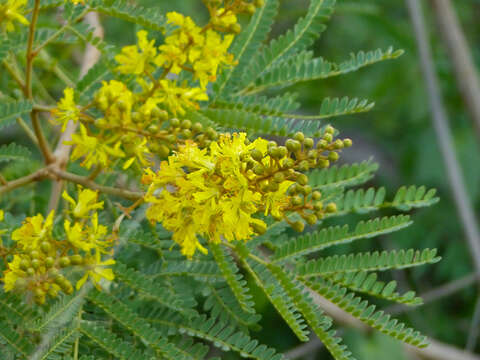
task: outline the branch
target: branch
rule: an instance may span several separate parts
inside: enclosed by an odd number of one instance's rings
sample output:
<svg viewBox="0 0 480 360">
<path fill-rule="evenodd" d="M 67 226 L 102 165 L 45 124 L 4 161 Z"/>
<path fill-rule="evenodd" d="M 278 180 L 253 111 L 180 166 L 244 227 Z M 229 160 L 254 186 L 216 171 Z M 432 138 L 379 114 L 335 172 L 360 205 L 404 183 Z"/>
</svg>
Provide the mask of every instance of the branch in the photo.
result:
<svg viewBox="0 0 480 360">
<path fill-rule="evenodd" d="M 447 52 L 452 64 L 456 82 L 475 127 L 478 136 L 480 139 L 480 85 L 478 79 L 478 74 L 474 65 L 469 47 L 455 13 L 450 0 L 430 0 L 431 5 L 438 27 L 440 36 L 445 44 Z"/>
<path fill-rule="evenodd" d="M 55 166 L 52 166 L 48 171 L 61 179 L 66 180 L 103 193 L 111 195 L 120 197 L 131 200 L 140 200 L 145 195 L 141 192 L 136 192 L 124 189 L 112 187 L 103 186 L 96 183 L 87 177 L 81 176 L 62 170 Z"/>
<path fill-rule="evenodd" d="M 43 168 L 31 174 L 26 176 L 9 182 L 8 181 L 6 185 L 0 187 L 0 195 L 1 195 L 10 191 L 28 184 L 34 182 L 41 180 L 48 176 L 49 172 L 48 173 L 48 168 Z"/>
<path fill-rule="evenodd" d="M 452 136 L 448 124 L 448 118 L 442 100 L 434 65 L 432 58 L 430 47 L 428 43 L 422 10 L 418 0 L 406 0 L 414 30 L 420 55 L 420 63 L 425 80 L 432 114 L 433 125 L 435 130 L 449 180 L 455 205 L 464 229 L 477 275 L 480 281 L 480 232 L 474 216 L 474 213 L 465 186 L 464 178 L 457 160 L 453 143 Z"/>
</svg>

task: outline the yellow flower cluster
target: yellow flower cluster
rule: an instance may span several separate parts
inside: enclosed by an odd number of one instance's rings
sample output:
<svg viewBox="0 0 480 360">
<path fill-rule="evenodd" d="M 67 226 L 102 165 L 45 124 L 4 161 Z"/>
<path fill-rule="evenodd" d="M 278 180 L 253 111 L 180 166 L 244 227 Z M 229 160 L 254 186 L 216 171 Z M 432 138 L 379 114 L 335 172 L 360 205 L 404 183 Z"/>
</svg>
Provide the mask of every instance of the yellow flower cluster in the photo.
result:
<svg viewBox="0 0 480 360">
<path fill-rule="evenodd" d="M 300 221 L 291 221 L 286 215 L 293 212 L 298 213 L 308 224 L 313 224 L 327 212 L 335 212 L 334 203 L 324 205 L 320 200 L 321 194 L 315 191 L 308 185 L 308 177 L 299 171 L 311 168 L 329 166 L 329 161 L 339 157 L 334 150 L 350 145 L 349 141 L 333 141 L 331 133 L 334 129 L 328 129 L 325 135 L 330 141 L 323 140 L 317 148 L 313 150 L 313 139 L 305 138 L 302 133 L 295 134 L 295 139 L 287 140 L 287 146 L 279 146 L 274 142 L 259 138 L 252 142 L 247 139 L 245 133 L 220 135 L 219 141 L 213 141 L 208 148 L 201 149 L 194 142 L 188 142 L 166 161 L 161 162 L 158 173 L 147 169 L 141 181 L 149 186 L 145 199 L 150 205 L 145 216 L 152 222 L 160 222 L 168 230 L 173 232 L 173 240 L 180 245 L 182 253 L 191 258 L 197 249 L 206 253 L 206 248 L 199 242 L 199 236 L 217 244 L 222 241 L 247 240 L 256 234 L 262 234 L 267 228 L 266 224 L 259 216 L 272 216 L 278 220 L 285 219 L 295 230 L 303 231 L 304 223 Z M 326 150 L 329 154 L 323 155 Z"/>
<path fill-rule="evenodd" d="M 16 244 L 14 251 L 13 258 L 8 264 L 3 278 L 5 291 L 17 290 L 31 295 L 35 301 L 40 304 L 44 303 L 47 295 L 51 297 L 56 297 L 60 291 L 69 294 L 73 292 L 73 285 L 61 271 L 67 268 L 72 267 L 82 275 L 75 285 L 78 290 L 86 281 L 90 277 L 98 288 L 101 279 L 113 280 L 114 275 L 111 269 L 106 267 L 115 263 L 112 259 L 102 260 L 102 255 L 109 254 L 115 239 L 111 236 L 107 236 L 107 228 L 98 223 L 98 210 L 103 208 L 103 202 L 98 202 L 98 194 L 94 191 L 86 189 L 79 191 L 77 201 L 64 191 L 63 197 L 70 205 L 71 220 L 64 220 L 64 239 L 57 239 L 53 234 L 54 219 L 55 215 L 53 210 L 46 219 L 40 214 L 25 219 L 22 226 L 12 232 L 11 237 Z"/>
<path fill-rule="evenodd" d="M 25 7 L 27 3 L 27 0 L 6 0 L 0 1 L 0 29 L 3 29 L 7 32 L 13 31 L 15 28 L 15 21 L 23 25 L 28 25 L 29 21 L 24 17 L 25 11 Z"/>
<path fill-rule="evenodd" d="M 207 85 L 214 81 L 223 67 L 235 65 L 233 57 L 228 51 L 234 35 L 220 33 L 231 31 L 231 27 L 237 23 L 236 13 L 239 1 L 234 1 L 235 7 L 231 9 L 219 8 L 212 8 L 212 21 L 203 27 L 198 27 L 191 18 L 175 12 L 168 13 L 167 18 L 173 29 L 166 37 L 164 43 L 157 47 L 154 39 L 149 39 L 146 31 L 138 31 L 138 44 L 124 47 L 115 58 L 118 64 L 116 69 L 119 73 L 134 76 L 138 86 L 130 88 L 123 82 L 116 80 L 104 82 L 91 103 L 80 108 L 75 102 L 75 94 L 73 89 L 67 88 L 52 115 L 56 122 L 61 125 L 64 132 L 68 121 L 80 122 L 79 132 L 73 135 L 69 145 L 73 145 L 72 160 L 82 159 L 81 165 L 87 168 L 94 167 L 108 169 L 115 164 L 121 164 L 124 170 L 134 166 L 139 171 L 151 165 L 156 155 L 163 159 L 180 144 L 193 140 L 201 146 L 206 145 L 216 138 L 216 132 L 210 128 L 204 129 L 201 123 L 193 123 L 186 117 L 188 112 L 198 109 L 200 102 L 208 100 Z M 191 81 L 181 81 L 171 75 L 185 77 L 180 72 L 192 72 Z"/>
</svg>

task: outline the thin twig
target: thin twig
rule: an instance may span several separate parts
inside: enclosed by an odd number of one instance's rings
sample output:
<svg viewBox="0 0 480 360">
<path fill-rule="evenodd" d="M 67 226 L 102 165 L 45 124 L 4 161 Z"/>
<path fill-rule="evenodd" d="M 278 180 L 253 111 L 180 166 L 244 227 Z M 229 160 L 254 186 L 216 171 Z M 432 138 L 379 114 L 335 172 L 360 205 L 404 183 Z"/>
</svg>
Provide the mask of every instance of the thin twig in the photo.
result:
<svg viewBox="0 0 480 360">
<path fill-rule="evenodd" d="M 11 191 L 18 188 L 26 185 L 33 182 L 41 180 L 46 177 L 48 176 L 48 168 L 43 168 L 39 170 L 38 170 L 31 174 L 26 176 L 9 182 L 5 185 L 0 187 L 0 195 Z"/>
<path fill-rule="evenodd" d="M 447 52 L 452 64 L 456 82 L 466 106 L 472 120 L 478 136 L 480 139 L 480 85 L 477 71 L 473 62 L 470 50 L 450 0 L 430 0 L 435 18 L 438 25 L 439 33 L 446 47 Z"/>
<path fill-rule="evenodd" d="M 420 2 L 417 0 L 406 0 L 414 30 L 420 55 L 420 63 L 425 80 L 432 114 L 433 125 L 435 130 L 450 184 L 455 205 L 461 221 L 463 225 L 468 244 L 477 275 L 480 281 L 480 232 L 474 216 L 474 212 L 465 187 L 465 182 L 460 167 L 456 158 L 452 137 L 448 124 L 447 115 L 442 101 L 437 78 L 429 44 L 427 38 L 426 28 Z"/>
<path fill-rule="evenodd" d="M 477 296 L 477 301 L 475 307 L 475 308 L 470 327 L 469 334 L 466 345 L 466 349 L 469 351 L 474 351 L 475 347 L 476 347 L 479 335 L 480 329 L 480 294 L 478 295 Z"/>
</svg>

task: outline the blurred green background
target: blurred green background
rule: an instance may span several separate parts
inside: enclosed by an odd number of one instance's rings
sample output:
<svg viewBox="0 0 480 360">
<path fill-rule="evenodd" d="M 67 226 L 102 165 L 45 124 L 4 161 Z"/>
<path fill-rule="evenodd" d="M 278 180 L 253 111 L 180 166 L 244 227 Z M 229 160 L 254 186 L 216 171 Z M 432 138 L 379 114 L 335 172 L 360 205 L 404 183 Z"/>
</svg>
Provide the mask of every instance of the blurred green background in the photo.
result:
<svg viewBox="0 0 480 360">
<path fill-rule="evenodd" d="M 442 201 L 434 207 L 419 211 L 414 217 L 415 225 L 393 235 L 352 245 L 352 250 L 403 248 L 438 248 L 443 260 L 438 264 L 410 271 L 401 271 L 388 275 L 399 282 L 399 290 L 414 289 L 420 294 L 473 273 L 473 267 L 463 231 L 456 212 L 435 134 L 431 125 L 429 107 L 419 63 L 415 40 L 405 3 L 401 1 L 381 0 L 347 1 L 339 0 L 337 9 L 321 38 L 315 45 L 315 54 L 336 62 L 346 60 L 351 52 L 389 47 L 405 50 L 405 54 L 397 60 L 382 63 L 342 77 L 298 85 L 293 89 L 300 93 L 299 101 L 303 104 L 302 113 L 317 113 L 322 98 L 345 96 L 367 98 L 376 102 L 376 107 L 369 113 L 332 120 L 332 124 L 344 135 L 354 140 L 353 148 L 343 152 L 341 161 L 346 162 L 365 160 L 371 157 L 381 165 L 377 177 L 370 183 L 376 186 L 385 186 L 392 194 L 401 185 L 417 184 L 437 188 Z M 480 155 L 479 142 L 456 85 L 449 60 L 437 32 L 428 3 L 422 1 L 427 18 L 436 65 L 455 143 L 457 153 L 467 184 L 468 193 L 476 210 L 476 218 L 480 221 Z M 430 302 L 423 306 L 401 314 L 402 319 L 428 335 L 461 348 L 465 347 L 477 297 L 476 285 L 471 283 L 448 297 Z M 383 359 L 396 360 L 410 359 L 396 342 L 375 333 L 368 335 L 344 328 L 346 342 L 359 360 Z M 264 314 L 262 331 L 252 335 L 265 343 L 286 352 L 299 345 L 291 332 L 266 301 L 259 301 L 259 309 Z M 453 1 L 478 69 L 480 70 L 480 0 L 475 0 Z M 207 15 L 200 0 L 136 0 L 144 6 L 158 6 L 164 9 L 181 11 L 201 22 Z M 283 0 L 274 33 L 278 35 L 294 24 L 297 18 L 303 15 L 309 3 L 305 0 Z M 107 40 L 119 46 L 135 42 L 136 27 L 119 20 L 103 18 Z M 330 355 L 321 348 L 316 348 L 303 359 L 330 359 Z M 77 50 L 73 47 L 61 49 L 62 58 L 69 58 Z M 0 143 L 18 135 L 9 130 L 0 134 Z M 59 82 L 57 96 L 63 88 Z M 1 81 L 6 81 L 4 75 L 0 75 Z M 475 351 L 480 352 L 478 342 Z M 224 359 L 238 359 L 234 356 Z"/>
</svg>

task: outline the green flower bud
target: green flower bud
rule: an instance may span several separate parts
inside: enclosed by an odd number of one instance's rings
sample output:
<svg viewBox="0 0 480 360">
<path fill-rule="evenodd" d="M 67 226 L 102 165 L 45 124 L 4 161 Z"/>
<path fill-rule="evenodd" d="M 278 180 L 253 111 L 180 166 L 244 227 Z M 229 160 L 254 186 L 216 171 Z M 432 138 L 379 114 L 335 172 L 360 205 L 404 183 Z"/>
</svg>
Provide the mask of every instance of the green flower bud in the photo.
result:
<svg viewBox="0 0 480 360">
<path fill-rule="evenodd" d="M 197 122 L 193 124 L 192 129 L 194 132 L 198 133 L 203 131 L 203 125 L 201 123 Z"/>
<path fill-rule="evenodd" d="M 147 131 L 148 129 L 148 132 L 152 134 L 156 134 L 158 132 L 159 128 L 157 125 L 153 124 L 149 126 L 148 125 Z"/>
<path fill-rule="evenodd" d="M 245 8 L 245 13 L 251 15 L 255 14 L 256 8 L 253 4 L 247 4 L 247 6 Z"/>
<path fill-rule="evenodd" d="M 52 257 L 47 257 L 44 262 L 44 263 L 47 268 L 51 268 L 54 265 L 55 261 Z"/>
<path fill-rule="evenodd" d="M 38 259 L 40 257 L 40 253 L 36 250 L 32 250 L 30 253 L 30 257 L 33 259 Z"/>
<path fill-rule="evenodd" d="M 311 214 L 309 215 L 305 218 L 306 222 L 310 225 L 314 225 L 317 221 L 318 220 L 315 214 Z"/>
<path fill-rule="evenodd" d="M 266 224 L 262 223 L 263 224 L 257 223 L 250 223 L 250 225 L 255 233 L 259 234 L 260 235 L 264 234 L 266 232 L 267 228 Z"/>
<path fill-rule="evenodd" d="M 30 261 L 24 258 L 24 259 L 21 260 L 19 265 L 20 269 L 26 271 L 31 265 Z"/>
<path fill-rule="evenodd" d="M 298 206 L 303 204 L 303 198 L 301 196 L 295 195 L 297 196 L 292 197 L 292 203 L 294 206 Z"/>
<path fill-rule="evenodd" d="M 28 283 L 26 279 L 20 278 L 18 278 L 15 282 L 14 287 L 19 290 L 24 290 L 27 286 Z"/>
<path fill-rule="evenodd" d="M 163 144 L 159 146 L 158 152 L 159 156 L 163 158 L 167 157 L 170 153 L 170 148 Z"/>
<path fill-rule="evenodd" d="M 300 171 L 305 172 L 309 170 L 309 164 L 307 160 L 302 160 L 299 165 L 298 168 Z"/>
<path fill-rule="evenodd" d="M 257 149 L 252 149 L 250 152 L 251 157 L 256 161 L 261 161 L 263 159 L 263 155 L 261 151 Z"/>
<path fill-rule="evenodd" d="M 338 160 L 339 158 L 339 154 L 336 152 L 330 152 L 328 156 L 328 159 L 333 162 Z"/>
<path fill-rule="evenodd" d="M 253 168 L 253 172 L 257 175 L 263 175 L 265 171 L 265 169 L 262 164 L 257 163 Z"/>
<path fill-rule="evenodd" d="M 180 120 L 176 118 L 172 118 L 171 120 L 170 118 L 170 123 L 171 127 L 172 127 L 176 128 L 180 126 Z"/>
<path fill-rule="evenodd" d="M 182 130 L 182 134 L 186 139 L 187 137 L 187 139 L 192 137 L 192 131 L 189 129 L 184 129 Z"/>
<path fill-rule="evenodd" d="M 206 131 L 206 135 L 207 135 L 209 139 L 214 140 L 218 137 L 218 135 L 216 131 L 216 130 L 211 127 L 208 127 Z"/>
<path fill-rule="evenodd" d="M 348 139 L 344 139 L 343 142 L 344 147 L 349 148 L 347 147 L 351 147 L 353 143 L 352 144 L 352 140 L 347 138 Z"/>
<path fill-rule="evenodd" d="M 56 298 L 58 295 L 58 290 L 53 287 L 50 287 L 47 293 L 51 298 Z"/>
<path fill-rule="evenodd" d="M 135 122 L 140 122 L 142 120 L 142 116 L 141 114 L 137 112 L 133 112 L 131 115 L 131 117 L 134 123 Z"/>
<path fill-rule="evenodd" d="M 334 144 L 335 148 L 338 149 L 342 149 L 344 146 L 344 142 L 342 140 L 338 139 L 337 139 Z"/>
<path fill-rule="evenodd" d="M 292 227 L 295 231 L 299 232 L 303 232 L 305 225 L 302 221 L 296 221 L 292 224 Z"/>
<path fill-rule="evenodd" d="M 333 140 L 333 136 L 330 133 L 326 133 L 323 137 L 324 140 L 329 143 Z"/>
<path fill-rule="evenodd" d="M 327 213 L 333 213 L 337 211 L 337 206 L 336 204 L 332 202 L 333 203 L 329 203 L 326 207 L 326 209 L 325 209 Z"/>
<path fill-rule="evenodd" d="M 260 190 L 263 192 L 267 192 L 269 188 L 269 184 L 268 180 L 262 180 L 259 184 Z"/>
<path fill-rule="evenodd" d="M 327 127 L 326 125 L 325 132 L 325 133 L 330 134 L 334 135 L 333 134 L 335 133 L 335 129 L 332 126 L 328 125 Z"/>
<path fill-rule="evenodd" d="M 318 201 L 314 203 L 314 208 L 316 211 L 320 211 L 323 210 L 323 203 L 320 201 Z"/>
<path fill-rule="evenodd" d="M 283 173 L 279 172 L 278 172 L 274 174 L 273 179 L 276 183 L 282 183 L 285 179 L 285 177 Z"/>
<path fill-rule="evenodd" d="M 323 139 L 322 139 L 318 141 L 316 147 L 318 150 L 322 150 L 326 148 L 328 145 L 327 141 Z"/>
<path fill-rule="evenodd" d="M 176 136 L 174 134 L 170 134 L 166 136 L 166 141 L 167 141 L 172 144 L 176 142 L 177 140 Z"/>
<path fill-rule="evenodd" d="M 184 129 L 190 129 L 192 126 L 192 122 L 189 120 L 186 119 L 181 122 L 181 127 Z"/>
<path fill-rule="evenodd" d="M 38 259 L 33 259 L 31 263 L 32 266 L 35 270 L 39 268 L 41 264 L 40 260 Z"/>
<path fill-rule="evenodd" d="M 288 139 L 285 144 L 288 151 L 292 152 L 295 151 L 295 146 L 296 148 L 295 142 L 296 141 L 292 139 Z"/>
<path fill-rule="evenodd" d="M 302 187 L 302 193 L 305 195 L 309 195 L 312 191 L 312 187 L 310 185 L 306 185 Z"/>
<path fill-rule="evenodd" d="M 83 259 L 81 255 L 77 254 L 70 256 L 71 263 L 74 265 L 81 265 L 83 263 Z"/>
<path fill-rule="evenodd" d="M 29 276 L 33 276 L 35 275 L 35 271 L 33 267 L 29 267 L 26 271 Z"/>
<path fill-rule="evenodd" d="M 40 248 L 43 253 L 47 254 L 51 249 L 51 244 L 49 242 L 45 241 L 44 241 L 40 244 Z"/>
<path fill-rule="evenodd" d="M 301 186 L 307 185 L 308 181 L 308 177 L 304 174 L 299 174 L 296 179 L 296 182 L 301 185 L 303 185 Z"/>
<path fill-rule="evenodd" d="M 274 192 L 279 190 L 279 184 L 277 182 L 273 181 L 271 182 L 270 182 L 269 186 L 269 190 L 270 192 Z"/>
<path fill-rule="evenodd" d="M 236 23 L 234 24 L 233 24 L 229 27 L 229 31 L 235 34 L 239 34 L 241 32 L 242 28 L 240 24 Z"/>
<path fill-rule="evenodd" d="M 70 265 L 71 263 L 70 258 L 66 256 L 65 256 L 61 258 L 60 257 L 59 264 L 62 267 L 66 267 Z"/>
<path fill-rule="evenodd" d="M 293 167 L 295 163 L 293 159 L 289 158 L 287 158 L 283 160 L 282 164 L 282 168 L 285 169 L 289 169 Z"/>
<path fill-rule="evenodd" d="M 321 168 L 328 168 L 330 165 L 330 161 L 326 159 L 319 159 L 318 162 L 318 167 Z"/>
<path fill-rule="evenodd" d="M 285 157 L 287 155 L 288 151 L 286 147 L 284 146 L 279 146 L 278 149 L 279 154 L 278 154 L 280 159 Z"/>
<path fill-rule="evenodd" d="M 254 4 L 257 8 L 259 7 L 263 7 L 265 5 L 265 1 L 263 0 L 254 0 Z"/>
<path fill-rule="evenodd" d="M 304 141 L 304 146 L 306 149 L 310 149 L 314 147 L 314 140 L 311 138 L 306 138 Z"/>
<path fill-rule="evenodd" d="M 296 132 L 293 137 L 293 139 L 301 143 L 305 140 L 305 137 L 303 133 L 301 132 Z"/>
<path fill-rule="evenodd" d="M 312 195 L 312 199 L 316 201 L 321 199 L 321 192 L 317 191 L 313 191 Z"/>
</svg>

